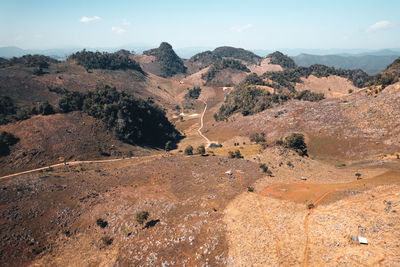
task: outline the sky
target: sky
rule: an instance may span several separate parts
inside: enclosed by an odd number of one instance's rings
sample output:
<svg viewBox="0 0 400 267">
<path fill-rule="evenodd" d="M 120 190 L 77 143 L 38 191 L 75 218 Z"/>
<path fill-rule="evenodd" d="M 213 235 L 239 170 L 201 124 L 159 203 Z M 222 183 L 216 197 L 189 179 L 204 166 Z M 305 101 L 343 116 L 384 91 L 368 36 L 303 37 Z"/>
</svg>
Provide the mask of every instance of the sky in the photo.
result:
<svg viewBox="0 0 400 267">
<path fill-rule="evenodd" d="M 227 45 L 249 49 L 303 48 L 314 49 L 354 49 L 358 48 L 369 49 L 400 48 L 400 0 L 318 0 L 240 0 L 220 1 L 216 0 L 186 1 L 172 0 L 138 1 L 98 0 L 94 1 L 76 0 L 0 0 L 0 46 L 15 46 L 25 49 L 39 49 L 81 47 L 115 47 L 131 45 L 158 46 L 161 41 L 168 41 L 174 48 L 197 47 L 213 47 Z"/>
</svg>

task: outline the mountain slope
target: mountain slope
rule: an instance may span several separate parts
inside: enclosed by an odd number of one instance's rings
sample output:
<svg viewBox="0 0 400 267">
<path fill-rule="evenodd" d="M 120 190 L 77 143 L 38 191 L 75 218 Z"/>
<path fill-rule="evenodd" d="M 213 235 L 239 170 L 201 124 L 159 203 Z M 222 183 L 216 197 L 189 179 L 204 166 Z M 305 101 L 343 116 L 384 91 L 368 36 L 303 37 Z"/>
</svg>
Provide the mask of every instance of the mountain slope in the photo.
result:
<svg viewBox="0 0 400 267">
<path fill-rule="evenodd" d="M 182 73 L 186 73 L 186 68 L 181 58 L 177 56 L 173 49 L 171 45 L 163 41 L 158 48 L 151 49 L 143 52 L 144 55 L 150 56 L 154 56 L 156 61 L 158 61 L 160 65 L 161 77 L 170 77 L 176 74 Z"/>
</svg>

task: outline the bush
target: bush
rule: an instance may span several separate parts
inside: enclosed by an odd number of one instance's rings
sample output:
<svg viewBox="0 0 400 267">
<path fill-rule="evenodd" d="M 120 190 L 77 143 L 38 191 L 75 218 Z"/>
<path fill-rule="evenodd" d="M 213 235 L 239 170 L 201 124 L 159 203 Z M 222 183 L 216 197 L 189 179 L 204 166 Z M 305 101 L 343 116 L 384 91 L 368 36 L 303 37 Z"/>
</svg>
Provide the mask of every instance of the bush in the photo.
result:
<svg viewBox="0 0 400 267">
<path fill-rule="evenodd" d="M 193 155 L 193 147 L 190 145 L 186 146 L 186 147 L 184 151 L 184 154 L 187 155 Z"/>
<path fill-rule="evenodd" d="M 300 133 L 293 133 L 293 134 L 285 138 L 285 144 L 284 142 L 285 147 L 293 149 L 298 152 L 299 155 L 303 156 L 307 156 L 307 146 L 304 140 L 304 135 Z"/>
<path fill-rule="evenodd" d="M 256 142 L 257 144 L 260 143 L 266 142 L 265 135 L 265 133 L 263 132 L 259 133 L 255 133 L 250 135 L 250 141 L 252 142 Z"/>
<path fill-rule="evenodd" d="M 19 140 L 20 139 L 16 137 L 10 133 L 4 131 L 0 133 L 0 156 L 5 156 L 9 154 L 10 152 L 10 147 L 16 144 Z"/>
<path fill-rule="evenodd" d="M 149 216 L 149 212 L 145 211 L 141 211 L 137 213 L 136 216 L 136 220 L 139 224 L 143 224 L 148 218 Z"/>
<path fill-rule="evenodd" d="M 108 224 L 109 223 L 101 218 L 98 218 L 96 222 L 96 224 L 102 228 L 108 227 L 107 226 Z"/>
<path fill-rule="evenodd" d="M 254 188 L 250 186 L 247 187 L 248 191 L 249 192 L 254 192 Z"/>
<path fill-rule="evenodd" d="M 263 172 L 268 174 L 270 177 L 272 174 L 272 173 L 269 169 L 267 165 L 263 163 L 262 162 L 259 166 Z"/>
<path fill-rule="evenodd" d="M 235 152 L 229 151 L 228 154 L 228 158 L 237 158 L 239 159 L 244 157 L 242 156 L 240 150 L 236 150 Z"/>
<path fill-rule="evenodd" d="M 196 148 L 196 153 L 202 155 L 204 155 L 206 153 L 205 146 L 203 145 L 201 145 Z"/>
</svg>

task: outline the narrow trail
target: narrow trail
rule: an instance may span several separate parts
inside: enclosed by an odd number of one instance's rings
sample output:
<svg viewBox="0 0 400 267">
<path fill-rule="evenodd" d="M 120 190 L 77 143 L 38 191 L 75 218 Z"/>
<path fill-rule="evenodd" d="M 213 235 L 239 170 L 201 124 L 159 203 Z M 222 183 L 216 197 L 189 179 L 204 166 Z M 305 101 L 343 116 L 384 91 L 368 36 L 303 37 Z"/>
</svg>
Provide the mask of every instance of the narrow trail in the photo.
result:
<svg viewBox="0 0 400 267">
<path fill-rule="evenodd" d="M 313 207 L 306 216 L 305 219 L 304 225 L 304 229 L 306 237 L 306 245 L 304 255 L 303 266 L 306 267 L 308 263 L 309 246 L 310 240 L 309 234 L 308 231 L 309 217 L 313 212 L 317 204 L 321 201 L 328 195 L 333 192 L 337 190 L 336 189 L 332 189 L 332 190 L 325 192 L 322 196 L 312 203 L 314 205 L 314 209 Z"/>
<path fill-rule="evenodd" d="M 204 124 L 204 116 L 207 109 L 207 102 L 203 100 L 201 100 L 205 105 L 204 111 L 203 112 L 201 116 L 201 124 L 199 129 L 198 130 L 199 135 L 207 142 L 207 146 L 205 147 L 210 147 L 208 146 L 212 143 L 211 142 L 207 137 L 202 134 L 201 129 L 203 128 Z"/>
<path fill-rule="evenodd" d="M 103 160 L 83 161 L 72 161 L 63 163 L 59 163 L 39 168 L 25 171 L 7 175 L 0 177 L 0 180 L 20 175 L 31 173 L 56 167 L 68 165 L 66 166 L 72 166 L 81 164 L 98 163 L 103 163 L 119 161 L 133 159 L 144 159 L 156 157 L 161 155 L 150 155 L 152 156 L 139 157 L 119 158 L 115 159 Z"/>
</svg>

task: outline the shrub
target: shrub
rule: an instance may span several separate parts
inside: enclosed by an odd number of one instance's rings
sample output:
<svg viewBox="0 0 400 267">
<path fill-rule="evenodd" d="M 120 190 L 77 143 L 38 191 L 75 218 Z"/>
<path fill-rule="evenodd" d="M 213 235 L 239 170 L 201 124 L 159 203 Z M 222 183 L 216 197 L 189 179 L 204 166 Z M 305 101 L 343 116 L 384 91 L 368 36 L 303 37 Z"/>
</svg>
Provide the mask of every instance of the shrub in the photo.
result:
<svg viewBox="0 0 400 267">
<path fill-rule="evenodd" d="M 107 226 L 108 224 L 109 223 L 101 218 L 98 218 L 96 222 L 96 224 L 102 228 L 108 227 Z"/>
<path fill-rule="evenodd" d="M 201 145 L 196 148 L 196 153 L 202 155 L 204 155 L 206 153 L 205 146 L 203 145 Z"/>
<path fill-rule="evenodd" d="M 184 151 L 184 154 L 187 155 L 193 155 L 193 147 L 190 145 L 186 146 L 186 147 Z"/>
<path fill-rule="evenodd" d="M 136 216 L 136 220 L 139 224 L 143 224 L 148 218 L 149 216 L 149 212 L 145 211 L 141 211 L 137 213 Z"/>
<path fill-rule="evenodd" d="M 248 191 L 249 192 L 254 192 L 254 188 L 250 186 L 247 187 Z"/>
<path fill-rule="evenodd" d="M 20 139 L 16 137 L 10 133 L 4 131 L 0 133 L 0 156 L 5 156 L 9 154 L 10 152 L 10 147 L 16 144 L 19 140 Z"/>
<path fill-rule="evenodd" d="M 228 154 L 228 158 L 243 158 L 243 156 L 241 154 L 240 150 L 235 150 L 235 152 L 229 151 Z"/>
<path fill-rule="evenodd" d="M 361 179 L 362 174 L 360 173 L 355 173 L 355 175 L 357 178 L 357 180 Z"/>
<path fill-rule="evenodd" d="M 250 135 L 250 141 L 255 142 L 258 144 L 259 143 L 266 142 L 265 135 L 265 133 L 263 132 L 259 133 L 255 133 Z"/>
<path fill-rule="evenodd" d="M 267 165 L 263 163 L 262 162 L 259 166 L 262 170 L 263 172 L 268 174 L 270 177 L 272 174 L 272 173 L 269 169 Z"/>
<path fill-rule="evenodd" d="M 307 154 L 307 148 L 306 144 L 304 140 L 304 135 L 300 133 L 293 133 L 293 134 L 285 138 L 285 144 L 284 142 L 285 147 L 293 149 L 298 152 L 299 155 L 302 156 L 306 156 Z"/>
<path fill-rule="evenodd" d="M 106 237 L 102 237 L 102 240 L 104 244 L 105 245 L 107 246 L 112 244 L 113 242 L 113 238 L 112 238 L 108 236 L 104 236 Z"/>
</svg>

